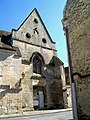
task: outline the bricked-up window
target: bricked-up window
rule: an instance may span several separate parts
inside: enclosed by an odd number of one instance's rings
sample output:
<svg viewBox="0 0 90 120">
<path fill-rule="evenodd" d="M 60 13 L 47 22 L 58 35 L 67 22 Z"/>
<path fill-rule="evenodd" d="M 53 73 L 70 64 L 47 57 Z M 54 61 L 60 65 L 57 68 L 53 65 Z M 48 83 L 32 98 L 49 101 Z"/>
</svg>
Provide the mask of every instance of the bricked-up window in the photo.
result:
<svg viewBox="0 0 90 120">
<path fill-rule="evenodd" d="M 40 57 L 39 56 L 35 56 L 33 60 L 33 72 L 39 74 L 41 74 L 42 70 L 41 71 L 42 67 L 42 61 Z"/>
</svg>

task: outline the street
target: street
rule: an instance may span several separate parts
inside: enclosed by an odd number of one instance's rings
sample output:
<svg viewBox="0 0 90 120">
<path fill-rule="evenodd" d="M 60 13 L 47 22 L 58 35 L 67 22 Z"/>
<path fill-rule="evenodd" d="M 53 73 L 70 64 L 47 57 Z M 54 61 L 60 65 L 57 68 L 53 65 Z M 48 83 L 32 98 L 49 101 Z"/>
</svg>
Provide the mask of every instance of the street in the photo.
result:
<svg viewBox="0 0 90 120">
<path fill-rule="evenodd" d="M 1 120 L 7 120 L 5 119 L 10 120 L 72 120 L 73 119 L 72 115 L 72 111 L 65 111 L 63 112 L 58 112 L 52 113 L 48 113 L 36 115 L 31 115 L 20 117 L 4 118 Z"/>
</svg>

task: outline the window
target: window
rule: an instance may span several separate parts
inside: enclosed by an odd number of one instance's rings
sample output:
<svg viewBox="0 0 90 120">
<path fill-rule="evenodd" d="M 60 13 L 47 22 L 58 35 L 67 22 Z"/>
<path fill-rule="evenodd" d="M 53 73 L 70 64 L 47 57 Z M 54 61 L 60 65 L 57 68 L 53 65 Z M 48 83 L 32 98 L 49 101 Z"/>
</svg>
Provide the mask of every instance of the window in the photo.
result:
<svg viewBox="0 0 90 120">
<path fill-rule="evenodd" d="M 34 21 L 37 25 L 38 24 L 38 20 L 35 18 L 34 17 Z"/>
<path fill-rule="evenodd" d="M 42 40 L 43 43 L 47 43 L 46 39 L 44 37 Z"/>
<path fill-rule="evenodd" d="M 35 33 L 38 34 L 40 33 L 38 31 L 37 28 L 34 28 L 34 35 Z"/>
<path fill-rule="evenodd" d="M 26 33 L 26 37 L 29 38 L 31 38 L 31 35 L 28 33 Z"/>
<path fill-rule="evenodd" d="M 42 66 L 42 61 L 40 57 L 41 56 L 35 56 L 33 60 L 33 72 L 36 73 L 41 74 L 42 70 L 41 72 Z"/>
</svg>

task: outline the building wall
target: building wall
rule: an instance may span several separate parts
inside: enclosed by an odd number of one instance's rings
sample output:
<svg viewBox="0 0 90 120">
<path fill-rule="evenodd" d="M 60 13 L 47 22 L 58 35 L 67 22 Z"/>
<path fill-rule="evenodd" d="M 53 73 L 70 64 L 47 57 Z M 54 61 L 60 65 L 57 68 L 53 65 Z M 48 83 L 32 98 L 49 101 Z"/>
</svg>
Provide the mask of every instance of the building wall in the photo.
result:
<svg viewBox="0 0 90 120">
<path fill-rule="evenodd" d="M 42 77 L 38 79 L 38 77 L 35 77 L 39 75 L 34 75 L 33 72 L 32 61 L 32 57 L 34 53 L 39 53 L 42 57 L 44 61 L 44 65 L 49 64 L 49 63 L 53 56 L 57 56 L 56 46 L 55 43 L 52 42 L 47 33 L 37 12 L 36 11 L 35 9 L 28 17 L 17 30 L 14 30 L 12 31 L 13 45 L 19 48 L 20 51 L 22 56 L 22 64 L 23 68 L 22 72 L 26 73 L 25 74 L 25 79 L 24 77 L 25 81 L 27 82 L 23 82 L 24 80 L 22 82 L 23 88 L 22 93 L 23 99 L 22 97 L 23 101 L 23 106 L 26 110 L 26 103 L 28 107 L 30 110 L 29 105 L 32 109 L 33 103 L 33 82 L 35 82 L 37 83 L 36 86 L 40 86 L 40 85 L 44 87 L 45 85 L 42 83 L 43 84 L 39 84 L 36 82 L 38 81 L 40 82 L 42 79 Z M 26 37 L 26 33 L 29 33 L 31 37 L 29 38 Z M 46 39 L 46 43 L 43 43 L 42 39 L 44 38 Z M 38 24 L 34 22 L 35 17 L 38 21 Z M 38 34 L 36 31 L 34 34 L 34 29 L 37 28 Z M 29 98 L 26 96 L 30 96 L 29 100 L 26 100 Z M 28 101 L 32 104 L 27 103 L 25 102 Z M 36 79 L 32 79 L 33 75 L 35 78 Z"/>
<path fill-rule="evenodd" d="M 13 30 L 12 33 L 13 33 L 12 36 L 14 39 L 14 44 L 13 42 L 14 46 L 20 47 L 19 48 L 22 54 L 23 59 L 28 60 L 29 62 L 30 58 L 34 52 L 38 52 L 42 55 L 44 59 L 46 64 L 48 64 L 53 56 L 57 56 L 56 45 L 57 44 L 53 43 L 51 39 L 48 35 L 40 19 L 40 17 L 38 17 L 38 15 L 36 11 L 34 10 L 30 16 L 28 18 L 18 30 Z M 26 35 L 26 33 L 29 33 L 31 37 L 32 38 L 27 38 Z M 46 43 L 42 42 L 43 37 L 44 38 L 46 39 Z M 38 21 L 38 24 L 34 22 L 35 17 Z M 38 35 L 36 31 L 34 34 L 34 29 L 37 28 L 38 33 Z M 28 44 L 25 44 L 26 43 Z"/>
<path fill-rule="evenodd" d="M 56 48 L 55 44 L 52 44 L 48 35 L 46 31 L 44 26 L 43 25 L 41 20 L 39 16 L 38 18 L 38 15 L 35 9 L 30 15 L 31 16 L 27 16 L 29 17 L 24 21 L 26 22 L 22 23 L 23 24 L 19 27 L 18 32 L 14 31 L 15 35 L 14 33 L 14 37 L 21 40 L 26 41 L 30 43 L 37 44 L 35 45 L 40 45 L 46 47 L 54 49 L 56 49 Z M 30 39 L 28 38 L 26 38 L 26 33 L 30 33 L 31 37 Z M 45 38 L 47 40 L 47 44 L 46 44 L 42 42 L 42 38 Z M 36 23 L 35 24 L 34 19 L 35 17 L 38 21 L 38 23 Z M 37 28 L 38 33 L 38 35 L 36 31 L 34 34 L 34 29 Z"/>
<path fill-rule="evenodd" d="M 62 83 L 66 84 L 65 83 L 65 74 L 63 74 L 63 70 L 60 75 L 60 66 L 63 66 L 63 63 L 57 57 L 57 53 L 56 46 L 55 42 L 53 42 L 48 33 L 36 9 L 33 10 L 33 11 L 20 26 L 17 30 L 13 29 L 11 33 L 12 35 L 11 40 L 13 40 L 13 48 L 5 43 L 5 44 L 0 40 L 0 85 L 0 114 L 5 114 L 16 113 L 31 110 L 33 110 L 34 107 L 38 108 L 40 107 L 41 109 L 53 107 L 56 108 L 63 108 L 64 106 L 63 91 L 63 87 Z M 40 55 L 43 61 L 42 70 L 41 74 L 35 73 L 34 74 L 33 67 L 33 59 L 36 54 Z M 37 100 L 42 100 L 41 97 L 45 98 L 44 99 L 44 108 L 42 105 L 36 106 L 35 105 L 38 101 L 33 100 L 37 98 L 38 97 L 40 98 Z M 38 23 L 34 22 L 34 19 L 38 19 Z M 3 35 L 3 31 L 1 35 L 1 38 Z M 28 32 L 28 38 L 26 35 Z M 42 40 L 44 37 L 44 41 Z M 37 96 L 34 95 L 36 94 Z"/>
<path fill-rule="evenodd" d="M 67 107 L 71 108 L 72 106 L 72 101 L 71 88 L 71 83 L 70 78 L 69 67 L 65 67 L 65 74 L 66 82 L 67 94 Z"/>
<path fill-rule="evenodd" d="M 71 90 L 71 86 L 69 85 L 65 86 L 67 87 L 67 104 L 68 108 L 71 108 L 72 106 L 72 101 Z"/>
<path fill-rule="evenodd" d="M 78 113 L 79 120 L 85 119 L 83 120 L 89 120 L 90 118 L 90 89 L 89 91 L 90 85 L 90 1 L 88 0 L 68 0 L 66 4 L 66 6 L 64 12 L 64 17 L 62 21 L 65 28 L 67 25 L 68 30 L 68 34 L 69 40 L 70 50 L 72 65 L 72 71 L 73 73 L 77 73 L 78 78 L 74 76 L 75 80 L 76 90 L 77 101 Z"/>
<path fill-rule="evenodd" d="M 6 50 L 0 49 L 0 114 L 4 114 L 15 113 L 18 111 L 19 112 L 21 112 L 22 103 L 21 102 L 21 84 L 20 79 L 22 78 L 21 71 L 22 68 L 21 63 L 21 57 L 15 55 L 15 51 Z"/>
<path fill-rule="evenodd" d="M 67 101 L 65 97 L 65 92 L 63 90 L 63 83 L 65 84 L 64 78 L 62 77 L 66 77 L 62 74 L 65 74 L 64 71 L 62 73 L 60 69 L 61 69 L 60 67 L 62 66 L 63 69 L 63 63 L 60 63 L 59 58 L 58 60 L 55 56 L 53 59 L 53 61 L 54 65 L 51 64 L 47 65 L 46 69 L 47 68 L 44 72 L 46 79 L 46 91 L 47 95 L 46 93 L 47 101 L 47 108 L 52 109 L 56 109 L 65 108 L 65 105 Z"/>
</svg>

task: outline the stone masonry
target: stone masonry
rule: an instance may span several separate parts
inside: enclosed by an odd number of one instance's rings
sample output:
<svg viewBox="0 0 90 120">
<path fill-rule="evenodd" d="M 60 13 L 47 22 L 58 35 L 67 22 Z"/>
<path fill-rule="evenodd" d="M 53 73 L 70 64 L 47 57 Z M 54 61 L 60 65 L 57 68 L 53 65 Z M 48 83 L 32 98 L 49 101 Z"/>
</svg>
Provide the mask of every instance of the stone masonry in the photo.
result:
<svg viewBox="0 0 90 120">
<path fill-rule="evenodd" d="M 28 111 L 36 109 L 50 109 L 63 108 L 67 106 L 67 101 L 66 96 L 67 98 L 67 93 L 65 87 L 66 83 L 65 82 L 65 78 L 64 67 L 63 63 L 57 56 L 56 44 L 52 40 L 40 16 L 37 10 L 35 8 L 24 21 L 20 26 L 18 29 L 12 29 L 11 34 L 10 32 L 0 31 L 0 114 L 4 114 L 21 113 L 24 111 Z"/>
<path fill-rule="evenodd" d="M 68 30 L 68 34 L 70 50 L 72 66 L 72 75 L 74 76 L 74 80 L 76 87 L 77 106 L 78 112 L 78 116 L 79 120 L 90 120 L 90 0 L 67 0 L 66 7 L 65 5 L 63 20 L 62 20 L 64 28 L 68 27 L 67 28 Z"/>
</svg>

